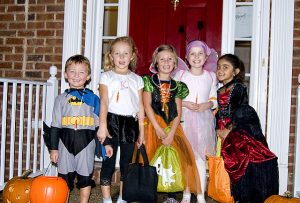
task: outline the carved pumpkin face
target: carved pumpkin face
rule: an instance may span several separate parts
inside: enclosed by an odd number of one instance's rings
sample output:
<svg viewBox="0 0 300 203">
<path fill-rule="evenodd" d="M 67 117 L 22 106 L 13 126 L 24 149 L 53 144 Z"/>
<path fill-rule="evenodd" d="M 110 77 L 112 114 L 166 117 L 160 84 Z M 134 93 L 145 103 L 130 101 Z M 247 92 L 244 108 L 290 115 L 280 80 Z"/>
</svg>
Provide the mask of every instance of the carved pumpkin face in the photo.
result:
<svg viewBox="0 0 300 203">
<path fill-rule="evenodd" d="M 26 177 L 32 172 L 30 171 L 29 170 L 28 174 L 24 172 L 22 176 L 18 177 L 15 177 L 8 181 L 3 191 L 3 202 L 6 203 L 30 203 L 30 190 L 32 182 L 32 180 L 34 179 Z"/>
<path fill-rule="evenodd" d="M 33 180 L 30 193 L 30 199 L 31 203 L 42 203 L 40 202 L 47 203 L 65 203 L 68 197 L 68 187 L 66 182 L 63 178 L 59 177 L 47 176 L 39 176 Z"/>
</svg>

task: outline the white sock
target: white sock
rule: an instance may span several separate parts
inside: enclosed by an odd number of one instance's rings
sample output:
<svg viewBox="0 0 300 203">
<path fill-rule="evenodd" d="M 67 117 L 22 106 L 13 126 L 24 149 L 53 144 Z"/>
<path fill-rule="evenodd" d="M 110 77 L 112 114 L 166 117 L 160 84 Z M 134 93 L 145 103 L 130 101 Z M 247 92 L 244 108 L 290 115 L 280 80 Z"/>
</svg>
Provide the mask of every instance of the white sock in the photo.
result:
<svg viewBox="0 0 300 203">
<path fill-rule="evenodd" d="M 206 184 L 207 180 L 206 173 L 206 165 L 205 161 L 204 161 L 200 158 L 199 157 L 196 161 L 197 169 L 198 169 L 198 173 L 200 178 L 200 182 L 202 194 L 204 194 L 206 190 Z"/>
<path fill-rule="evenodd" d="M 182 201 L 180 202 L 185 203 L 190 203 L 191 197 L 191 193 L 188 193 L 184 192 L 183 195 Z"/>
<path fill-rule="evenodd" d="M 103 203 L 112 203 L 112 201 L 111 197 L 107 198 L 103 198 Z"/>
<path fill-rule="evenodd" d="M 119 196 L 117 200 L 117 203 L 125 203 L 127 202 L 120 197 L 122 196 Z"/>
<path fill-rule="evenodd" d="M 200 203 L 206 203 L 204 195 L 204 193 L 200 194 L 198 194 L 197 197 L 197 202 Z"/>
</svg>

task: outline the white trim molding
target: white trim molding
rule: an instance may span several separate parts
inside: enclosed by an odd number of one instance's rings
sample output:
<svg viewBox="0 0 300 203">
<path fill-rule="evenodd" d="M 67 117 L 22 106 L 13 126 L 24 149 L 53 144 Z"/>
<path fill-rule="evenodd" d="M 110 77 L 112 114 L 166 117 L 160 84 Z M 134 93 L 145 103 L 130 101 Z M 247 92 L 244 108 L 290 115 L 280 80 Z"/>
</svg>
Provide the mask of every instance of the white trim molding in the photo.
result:
<svg viewBox="0 0 300 203">
<path fill-rule="evenodd" d="M 279 172 L 279 185 L 280 183 L 279 193 L 282 194 L 287 190 L 288 176 L 288 155 L 289 147 L 290 125 L 291 94 L 292 76 L 293 39 L 294 9 L 294 0 L 272 0 L 272 5 L 270 43 L 270 63 L 269 86 L 268 113 L 267 134 L 267 139 L 271 150 L 278 156 Z"/>
<path fill-rule="evenodd" d="M 221 49 L 221 55 L 228 53 L 234 53 L 235 39 L 235 14 L 236 0 L 223 0 L 222 28 L 222 32 Z"/>
<path fill-rule="evenodd" d="M 222 30 L 222 47 L 221 54 L 231 53 L 235 53 L 235 41 L 250 41 L 251 43 L 250 85 L 249 94 L 249 101 L 250 105 L 256 109 L 260 119 L 263 132 L 266 132 L 267 105 L 266 107 L 267 102 L 268 72 L 269 40 L 270 10 L 270 0 L 253 0 L 253 2 L 238 2 L 235 0 L 224 0 L 223 3 Z M 235 29 L 243 29 L 236 26 L 236 10 L 237 6 L 253 6 L 252 23 L 252 34 L 250 38 L 235 38 Z"/>
<path fill-rule="evenodd" d="M 91 89 L 97 94 L 99 93 L 98 88 L 99 81 L 101 72 L 102 54 L 102 35 L 103 31 L 104 9 L 104 0 L 88 0 L 87 3 L 86 31 L 85 44 L 85 56 L 89 58 L 91 66 L 91 74 L 92 78 L 90 86 Z"/>
<path fill-rule="evenodd" d="M 67 83 L 66 83 L 64 79 L 65 63 L 67 59 L 71 56 L 75 54 L 81 54 L 82 42 L 82 25 L 83 19 L 82 21 L 83 15 L 83 0 L 65 0 L 64 21 L 63 47 L 62 55 L 61 82 L 61 92 L 62 92 L 67 88 L 69 87 Z"/>
<path fill-rule="evenodd" d="M 123 36 L 128 35 L 128 31 L 129 17 L 129 0 L 119 0 L 118 20 L 118 30 L 117 32 L 118 36 Z"/>
<path fill-rule="evenodd" d="M 270 12 L 270 0 L 254 0 L 253 5 L 253 16 L 252 23 L 253 32 L 251 46 L 251 67 L 250 72 L 251 78 L 249 96 L 249 104 L 255 108 L 259 116 L 263 132 L 266 132 L 267 98 L 268 74 L 268 66 L 269 42 L 269 34 Z"/>
<path fill-rule="evenodd" d="M 91 73 L 92 80 L 89 86 L 94 92 L 94 93 L 98 94 L 98 88 L 102 65 L 102 58 L 103 40 L 111 39 L 115 39 L 117 37 L 122 36 L 126 36 L 128 33 L 128 26 L 129 18 L 128 20 L 129 0 L 121 0 L 117 3 L 105 3 L 104 0 L 87 0 L 87 14 L 86 27 L 85 50 L 85 54 L 90 60 L 92 72 Z M 103 31 L 105 26 L 104 15 L 104 11 L 106 6 L 118 6 L 117 35 L 118 36 L 104 36 Z"/>
</svg>

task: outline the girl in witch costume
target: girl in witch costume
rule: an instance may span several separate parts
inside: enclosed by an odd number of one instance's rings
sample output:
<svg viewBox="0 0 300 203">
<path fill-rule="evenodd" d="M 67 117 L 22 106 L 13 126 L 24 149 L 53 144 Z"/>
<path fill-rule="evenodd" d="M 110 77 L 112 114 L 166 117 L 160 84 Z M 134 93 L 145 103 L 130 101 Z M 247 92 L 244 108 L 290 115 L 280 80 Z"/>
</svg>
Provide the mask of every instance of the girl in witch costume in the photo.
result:
<svg viewBox="0 0 300 203">
<path fill-rule="evenodd" d="M 73 189 L 75 176 L 77 179 L 77 186 L 80 190 L 80 203 L 87 203 L 90 195 L 91 187 L 95 186 L 92 176 L 94 166 L 95 150 L 95 139 L 96 129 L 99 124 L 99 108 L 100 104 L 99 97 L 90 90 L 84 87 L 89 83 L 91 74 L 90 63 L 88 59 L 81 55 L 74 55 L 66 61 L 64 77 L 69 84 L 70 88 L 56 97 L 53 111 L 50 135 L 50 157 L 51 161 L 58 164 L 58 175 L 66 180 L 70 191 Z"/>
<path fill-rule="evenodd" d="M 216 115 L 217 121 L 217 134 L 224 139 L 222 145 L 221 151 L 225 167 L 230 177 L 232 193 L 235 201 L 241 203 L 263 203 L 270 195 L 278 194 L 279 186 L 278 164 L 276 155 L 269 150 L 265 137 L 262 132 L 258 115 L 252 107 L 248 105 L 247 87 L 243 84 L 244 68 L 244 63 L 236 56 L 231 54 L 227 54 L 220 57 L 218 61 L 217 74 L 217 78 L 225 85 L 218 90 L 218 111 Z"/>
<path fill-rule="evenodd" d="M 201 191 L 200 183 L 194 156 L 191 146 L 185 136 L 180 123 L 182 104 L 182 99 L 188 95 L 188 87 L 182 82 L 173 80 L 170 75 L 177 65 L 178 59 L 175 49 L 169 45 L 161 45 L 153 52 L 152 63 L 150 70 L 155 73 L 151 76 L 144 76 L 144 91 L 143 96 L 145 112 L 150 122 L 145 124 L 145 139 L 146 147 L 149 159 L 152 159 L 157 149 L 160 145 L 171 146 L 175 148 L 179 156 L 181 164 L 181 171 L 184 176 L 185 187 L 195 194 L 199 194 Z M 174 194 L 168 194 L 168 199 L 164 202 L 169 203 L 173 203 L 177 202 Z"/>
<path fill-rule="evenodd" d="M 102 165 L 100 177 L 100 184 L 104 203 L 112 203 L 110 189 L 112 177 L 115 170 L 116 157 L 118 148 L 120 145 L 120 170 L 121 174 L 120 193 L 117 203 L 126 202 L 122 197 L 123 178 L 126 176 L 129 164 L 132 159 L 135 143 L 139 146 L 144 142 L 144 110 L 142 100 L 142 93 L 144 85 L 142 78 L 133 72 L 136 66 L 137 58 L 137 49 L 132 38 L 125 36 L 123 37 L 119 37 L 112 41 L 109 49 L 105 56 L 105 72 L 101 74 L 100 81 L 100 96 L 101 100 L 100 117 L 100 126 L 97 135 L 100 141 L 105 145 L 111 145 L 113 149 L 113 155 L 102 162 Z"/>
</svg>

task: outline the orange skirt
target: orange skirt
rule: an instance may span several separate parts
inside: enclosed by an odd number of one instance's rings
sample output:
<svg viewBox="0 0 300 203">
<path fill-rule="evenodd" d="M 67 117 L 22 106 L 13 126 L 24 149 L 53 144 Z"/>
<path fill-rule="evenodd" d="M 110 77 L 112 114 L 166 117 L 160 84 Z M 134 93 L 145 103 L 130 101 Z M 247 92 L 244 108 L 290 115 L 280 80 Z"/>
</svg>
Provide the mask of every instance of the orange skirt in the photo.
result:
<svg viewBox="0 0 300 203">
<path fill-rule="evenodd" d="M 189 189 L 191 193 L 197 194 L 201 193 L 201 189 L 198 172 L 192 148 L 189 142 L 185 136 L 181 125 L 179 124 L 175 134 L 174 139 L 171 146 L 175 148 L 178 153 L 180 159 L 181 165 L 181 169 L 184 175 L 185 188 Z M 149 162 L 151 161 L 158 147 L 162 145 L 161 139 L 158 139 L 154 127 L 148 119 L 145 119 L 145 145 Z M 156 119 L 162 128 L 168 127 L 165 122 L 160 116 L 156 115 L 155 114 Z"/>
</svg>

